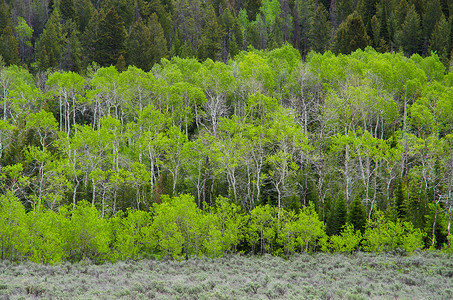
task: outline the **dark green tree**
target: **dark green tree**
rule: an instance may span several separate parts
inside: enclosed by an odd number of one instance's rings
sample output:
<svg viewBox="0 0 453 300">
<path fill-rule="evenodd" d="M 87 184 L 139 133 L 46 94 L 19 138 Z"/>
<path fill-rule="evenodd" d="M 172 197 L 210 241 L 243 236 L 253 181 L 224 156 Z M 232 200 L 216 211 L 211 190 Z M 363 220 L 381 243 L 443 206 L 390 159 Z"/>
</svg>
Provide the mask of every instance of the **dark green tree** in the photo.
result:
<svg viewBox="0 0 453 300">
<path fill-rule="evenodd" d="M 426 55 L 428 51 L 429 41 L 431 38 L 433 32 L 443 13 L 441 7 L 440 0 L 431 0 L 425 2 L 425 11 L 423 17 L 423 40 L 424 52 Z"/>
<path fill-rule="evenodd" d="M 328 235 L 335 235 L 340 233 L 342 227 L 346 224 L 347 220 L 347 207 L 345 199 L 343 195 L 338 195 L 340 196 L 336 199 L 334 207 L 332 207 L 328 216 L 327 221 L 327 226 L 326 231 Z"/>
<path fill-rule="evenodd" d="M 357 10 L 358 12 L 361 16 L 364 24 L 367 31 L 367 34 L 371 37 L 373 37 L 373 33 L 371 23 L 372 18 L 376 13 L 377 0 L 359 0 L 357 4 Z"/>
<path fill-rule="evenodd" d="M 124 44 L 126 37 L 126 33 L 123 21 L 113 6 L 99 22 L 98 34 L 97 36 L 95 60 L 97 62 L 102 66 L 108 66 L 116 64 L 120 55 L 124 54 Z"/>
<path fill-rule="evenodd" d="M 58 7 L 54 7 L 54 9 L 48 21 L 45 26 L 44 30 L 36 44 L 36 59 L 37 67 L 42 70 L 59 66 L 60 61 L 61 57 L 64 47 L 64 42 L 65 38 L 64 33 L 60 11 L 59 11 Z"/>
<path fill-rule="evenodd" d="M 7 66 L 8 65 L 18 64 L 20 63 L 18 47 L 18 44 L 13 31 L 12 27 L 8 26 L 0 31 L 0 55 L 3 59 Z"/>
<path fill-rule="evenodd" d="M 360 230 L 363 233 L 365 229 L 367 218 L 365 208 L 360 198 L 357 197 L 350 203 L 348 215 L 348 222 L 352 224 L 356 230 Z"/>
<path fill-rule="evenodd" d="M 93 5 L 90 0 L 78 0 L 73 3 L 75 4 L 76 20 L 78 26 L 78 30 L 82 33 L 86 30 L 85 29 L 88 25 L 95 11 Z"/>
<path fill-rule="evenodd" d="M 66 38 L 64 44 L 64 48 L 61 59 L 60 64 L 61 69 L 67 71 L 80 72 L 82 69 L 82 48 L 81 43 L 79 39 L 79 32 L 76 24 L 73 20 L 68 20 L 65 25 L 65 32 Z"/>
<path fill-rule="evenodd" d="M 394 206 L 395 204 L 396 217 L 400 219 L 405 219 L 406 215 L 406 204 L 407 206 L 406 194 L 404 190 L 403 184 L 403 180 L 399 178 L 397 185 L 394 195 L 394 202 L 395 200 Z"/>
<path fill-rule="evenodd" d="M 101 18 L 105 17 L 105 12 L 102 10 L 98 13 L 95 9 L 80 39 L 82 46 L 83 57 L 82 62 L 82 66 L 86 66 L 95 60 L 96 55 L 98 35 L 100 23 Z"/>
<path fill-rule="evenodd" d="M 243 35 L 238 20 L 231 12 L 228 8 L 223 11 L 222 18 L 222 25 L 225 30 L 225 34 L 222 40 L 222 57 L 223 61 L 227 61 L 228 57 L 234 57 L 242 49 L 243 45 Z"/>
<path fill-rule="evenodd" d="M 428 51 L 429 53 L 433 52 L 437 53 L 441 61 L 447 66 L 448 64 L 451 47 L 450 36 L 450 26 L 446 19 L 443 13 L 440 18 L 435 27 L 430 39 Z"/>
<path fill-rule="evenodd" d="M 197 56 L 200 60 L 204 61 L 208 58 L 215 60 L 221 57 L 221 52 L 220 54 L 221 46 L 221 42 L 223 37 L 225 33 L 223 27 L 217 22 L 217 18 L 215 14 L 213 6 L 210 4 L 207 8 L 205 15 L 205 20 L 203 28 L 203 32 L 201 38 L 200 44 L 199 44 L 197 52 Z"/>
<path fill-rule="evenodd" d="M 134 24 L 126 41 L 127 61 L 128 64 L 136 66 L 146 71 L 149 71 L 155 63 L 159 62 L 161 58 L 166 56 L 167 50 L 166 46 L 167 42 L 164 36 L 163 30 L 158 21 L 157 15 L 155 13 L 151 15 L 148 26 L 144 24 L 141 18 Z"/>
<path fill-rule="evenodd" d="M 328 49 L 330 42 L 332 34 L 332 28 L 331 24 L 328 19 L 328 13 L 325 7 L 321 3 L 316 10 L 310 23 L 309 40 L 310 48 L 313 50 L 321 53 Z"/>
<path fill-rule="evenodd" d="M 395 39 L 398 46 L 401 47 L 406 55 L 410 56 L 415 53 L 421 53 L 422 47 L 422 32 L 420 22 L 420 17 L 417 13 L 414 6 L 412 5 L 409 10 L 406 16 L 405 20 L 400 29 L 396 33 Z"/>
<path fill-rule="evenodd" d="M 75 22 L 77 22 L 77 14 L 76 12 L 74 0 L 60 0 L 60 4 L 59 6 L 61 14 L 63 21 L 72 20 Z"/>
<path fill-rule="evenodd" d="M 262 1 L 260 0 L 247 0 L 249 1 L 245 1 L 244 6 L 247 12 L 247 14 L 250 20 L 256 20 L 258 12 L 262 5 Z"/>
<path fill-rule="evenodd" d="M 336 41 L 334 47 L 335 52 L 338 53 L 348 54 L 358 49 L 363 49 L 367 46 L 371 44 L 369 36 L 367 35 L 365 27 L 361 18 L 357 11 L 355 11 L 350 15 L 348 16 L 344 22 L 340 24 L 336 34 Z"/>
</svg>

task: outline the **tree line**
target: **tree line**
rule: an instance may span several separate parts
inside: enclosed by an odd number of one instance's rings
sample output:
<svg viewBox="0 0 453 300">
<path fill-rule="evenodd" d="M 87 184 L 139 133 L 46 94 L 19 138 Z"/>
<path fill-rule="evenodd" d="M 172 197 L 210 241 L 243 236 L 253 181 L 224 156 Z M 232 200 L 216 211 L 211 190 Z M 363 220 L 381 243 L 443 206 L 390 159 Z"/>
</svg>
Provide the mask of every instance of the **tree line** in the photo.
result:
<svg viewBox="0 0 453 300">
<path fill-rule="evenodd" d="M 335 53 L 347 54 L 370 45 L 382 53 L 402 50 L 408 57 L 415 53 L 425 57 L 435 51 L 446 67 L 450 64 L 453 41 L 453 2 L 449 0 L 251 0 L 236 1 L 228 0 L 193 1 L 183 0 L 80 0 L 24 0 L 20 1 L 2 0 L 0 4 L 0 56 L 7 65 L 20 64 L 35 73 L 49 69 L 82 72 L 95 61 L 101 67 L 116 65 L 119 70 L 126 70 L 130 64 L 147 71 L 162 58 L 172 57 L 206 59 L 226 62 L 250 47 L 262 50 L 273 50 L 288 42 L 305 57 L 311 50 L 319 52 L 331 50 Z"/>
<path fill-rule="evenodd" d="M 215 206 L 219 196 L 227 198 L 247 214 L 263 204 L 276 208 L 278 220 L 287 210 L 297 212 L 312 203 L 329 236 L 338 234 L 346 223 L 348 213 L 356 216 L 350 219 L 355 229 L 363 229 L 381 210 L 388 220 L 409 222 L 427 234 L 424 240 L 426 246 L 441 248 L 450 244 L 453 198 L 453 118 L 453 78 L 435 53 L 423 59 L 418 53 L 408 58 L 401 53 L 380 53 L 370 47 L 345 55 L 310 53 L 304 62 L 298 50 L 288 45 L 270 51 L 254 50 L 241 52 L 228 63 L 179 58 L 163 59 L 148 72 L 132 66 L 122 73 L 114 67 L 90 67 L 84 76 L 73 72 L 54 71 L 32 75 L 25 69 L 14 65 L 0 68 L 0 187 L 2 195 L 19 199 L 27 212 L 37 213 L 47 209 L 57 212 L 63 207 L 75 208 L 80 201 L 86 200 L 99 210 L 102 218 L 113 217 L 129 208 L 148 211 L 165 197 L 192 194 L 198 208 L 204 210 Z"/>
<path fill-rule="evenodd" d="M 16 261 L 28 260 L 38 263 L 54 264 L 64 261 L 77 262 L 89 260 L 96 263 L 113 262 L 120 260 L 145 258 L 182 259 L 197 256 L 219 257 L 227 254 L 238 253 L 269 253 L 286 257 L 299 253 L 318 251 L 350 253 L 359 250 L 378 252 L 399 251 L 411 255 L 413 251 L 424 247 L 423 239 L 426 234 L 419 229 L 415 229 L 410 222 L 398 220 L 394 221 L 388 220 L 381 212 L 377 212 L 366 228 L 355 230 L 351 223 L 347 223 L 339 234 L 328 237 L 325 231 L 325 226 L 318 216 L 312 203 L 298 211 L 281 209 L 268 205 L 259 205 L 245 215 L 239 206 L 222 197 L 218 198 L 215 205 L 204 210 L 198 209 L 192 195 L 181 195 L 173 198 L 163 197 L 163 203 L 154 205 L 150 212 L 132 209 L 117 214 L 108 219 L 103 218 L 98 210 L 88 202 L 82 201 L 75 206 L 61 207 L 57 213 L 47 208 L 26 213 L 23 204 L 11 194 L 0 195 L 0 239 L 1 258 Z M 354 220 L 355 215 L 349 215 L 350 220 Z"/>
</svg>

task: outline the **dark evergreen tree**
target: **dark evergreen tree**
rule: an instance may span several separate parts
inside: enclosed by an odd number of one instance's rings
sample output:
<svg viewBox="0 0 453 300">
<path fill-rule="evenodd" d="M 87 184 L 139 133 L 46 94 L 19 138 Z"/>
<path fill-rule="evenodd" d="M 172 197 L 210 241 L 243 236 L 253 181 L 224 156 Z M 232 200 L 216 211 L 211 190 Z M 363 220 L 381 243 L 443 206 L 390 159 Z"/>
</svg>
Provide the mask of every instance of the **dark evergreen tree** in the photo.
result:
<svg viewBox="0 0 453 300">
<path fill-rule="evenodd" d="M 79 31 L 77 30 L 77 26 L 75 22 L 71 20 L 68 20 L 65 25 L 65 31 L 66 39 L 64 43 L 64 48 L 61 59 L 60 64 L 61 69 L 68 71 L 78 72 L 82 71 L 82 48 L 81 43 L 79 39 Z"/>
<path fill-rule="evenodd" d="M 360 230 L 360 231 L 364 232 L 367 220 L 367 218 L 365 208 L 362 202 L 359 198 L 355 198 L 350 204 L 349 208 L 348 217 L 348 222 L 352 224 L 356 230 Z"/>
<path fill-rule="evenodd" d="M 371 22 L 372 18 L 376 13 L 377 0 L 359 0 L 357 4 L 357 10 L 358 12 L 361 16 L 366 29 L 367 33 L 370 37 L 373 37 L 372 25 Z"/>
<path fill-rule="evenodd" d="M 141 18 L 134 24 L 129 35 L 126 40 L 127 62 L 130 65 L 134 65 L 146 71 L 149 71 L 155 63 L 159 62 L 161 58 L 166 56 L 167 51 L 166 46 L 167 43 L 164 36 L 163 30 L 158 21 L 156 14 L 153 14 L 150 18 L 149 25 L 145 25 L 141 19 Z"/>
<path fill-rule="evenodd" d="M 412 5 L 407 14 L 404 23 L 402 24 L 401 29 L 397 31 L 395 39 L 398 46 L 402 48 L 406 55 L 410 56 L 415 53 L 421 53 L 422 47 L 422 34 L 420 22 L 420 17 L 417 13 L 414 6 Z"/>
<path fill-rule="evenodd" d="M 160 23 L 158 17 L 156 13 L 153 13 L 148 20 L 148 24 L 147 25 L 150 30 L 151 43 L 153 44 L 151 51 L 153 64 L 160 62 L 161 58 L 167 57 L 168 53 L 167 41 L 165 37 L 165 33 L 163 28 Z"/>
<path fill-rule="evenodd" d="M 326 233 L 329 235 L 335 235 L 340 233 L 342 227 L 346 224 L 347 220 L 347 207 L 345 199 L 343 195 L 340 195 L 336 200 L 334 207 L 330 210 L 327 220 L 327 224 Z"/>
<path fill-rule="evenodd" d="M 310 48 L 315 51 L 323 53 L 329 46 L 332 34 L 332 28 L 331 24 L 328 20 L 328 13 L 325 7 L 322 4 L 318 6 L 310 23 L 309 40 Z"/>
<path fill-rule="evenodd" d="M 7 65 L 19 64 L 20 62 L 19 56 L 18 45 L 14 32 L 11 26 L 8 26 L 0 31 L 0 55 L 3 59 L 4 63 Z"/>
<path fill-rule="evenodd" d="M 450 26 L 446 19 L 444 15 L 442 14 L 440 19 L 437 23 L 431 36 L 429 44 L 429 53 L 433 52 L 437 53 L 440 59 L 444 64 L 444 65 L 448 66 L 449 59 L 449 55 L 451 50 L 450 33 Z"/>
<path fill-rule="evenodd" d="M 396 217 L 400 219 L 405 219 L 406 215 L 406 202 L 407 202 L 406 198 L 406 194 L 403 188 L 403 181 L 399 178 L 397 185 L 394 196 L 395 207 Z"/>
<path fill-rule="evenodd" d="M 371 44 L 370 39 L 366 32 L 365 27 L 361 18 L 357 11 L 353 11 L 355 12 L 349 15 L 343 23 L 339 27 L 336 34 L 336 41 L 334 47 L 335 52 L 338 53 L 348 54 L 358 49 L 363 49 L 367 46 Z"/>
<path fill-rule="evenodd" d="M 260 0 L 246 0 L 244 4 L 244 8 L 246 9 L 247 13 L 248 16 L 250 20 L 256 20 L 259 10 L 262 5 L 262 1 Z"/>
<path fill-rule="evenodd" d="M 74 2 L 77 21 L 78 29 L 81 33 L 85 33 L 84 32 L 90 21 L 90 20 L 95 12 L 95 10 L 90 0 L 78 0 Z"/>
<path fill-rule="evenodd" d="M 74 0 L 60 0 L 60 4 L 59 6 L 62 18 L 63 21 L 72 20 L 75 22 L 77 22 L 77 17 Z"/>
<path fill-rule="evenodd" d="M 198 47 L 197 53 L 197 57 L 202 61 L 208 58 L 215 60 L 221 57 L 221 52 L 220 54 L 221 46 L 221 41 L 225 33 L 222 26 L 217 22 L 217 18 L 215 14 L 213 6 L 210 4 L 207 8 L 205 15 L 205 23 L 203 27 L 203 31 L 200 43 Z"/>
<path fill-rule="evenodd" d="M 83 56 L 82 62 L 82 66 L 86 66 L 95 60 L 97 49 L 98 31 L 99 33 L 100 19 L 105 18 L 105 13 L 102 9 L 99 13 L 94 9 L 93 14 L 82 35 L 80 39 L 81 40 Z"/>
<path fill-rule="evenodd" d="M 432 34 L 435 29 L 436 24 L 438 23 L 441 18 L 442 14 L 442 9 L 439 0 L 431 0 L 426 2 L 425 6 L 425 12 L 423 16 L 423 53 L 428 54 L 429 41 L 431 38 Z"/>
<path fill-rule="evenodd" d="M 116 11 L 115 7 L 112 7 L 99 22 L 98 34 L 97 37 L 95 59 L 101 66 L 108 66 L 116 64 L 120 55 L 124 54 L 124 42 L 126 37 L 126 33 L 123 21 Z"/>
<path fill-rule="evenodd" d="M 64 46 L 64 40 L 65 40 L 61 16 L 60 12 L 58 7 L 54 7 L 52 14 L 46 24 L 42 34 L 36 44 L 36 55 L 37 57 L 36 62 L 39 69 L 42 70 L 59 66 L 60 61 L 62 53 Z"/>
</svg>

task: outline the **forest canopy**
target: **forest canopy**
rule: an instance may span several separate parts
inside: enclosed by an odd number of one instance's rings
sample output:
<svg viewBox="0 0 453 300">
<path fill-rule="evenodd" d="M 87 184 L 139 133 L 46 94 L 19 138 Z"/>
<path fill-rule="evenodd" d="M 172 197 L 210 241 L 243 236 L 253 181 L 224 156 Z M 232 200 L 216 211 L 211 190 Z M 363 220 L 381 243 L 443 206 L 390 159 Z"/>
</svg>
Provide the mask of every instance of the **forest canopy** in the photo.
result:
<svg viewBox="0 0 453 300">
<path fill-rule="evenodd" d="M 117 218 L 132 208 L 143 212 L 155 222 L 169 223 L 156 217 L 170 205 L 165 216 L 178 218 L 177 207 L 167 203 L 171 197 L 193 201 L 189 209 L 197 216 L 224 202 L 253 219 L 256 214 L 257 225 L 294 223 L 294 230 L 302 230 L 296 221 L 302 213 L 320 221 L 315 244 L 298 242 L 299 249 L 316 249 L 325 234 L 361 240 L 377 238 L 369 230 L 385 223 L 391 229 L 416 235 L 415 246 L 422 237 L 425 245 L 441 248 L 450 243 L 453 173 L 453 78 L 435 53 L 425 58 L 417 54 L 407 57 L 401 53 L 380 53 L 370 47 L 355 51 L 348 55 L 312 52 L 303 60 L 298 50 L 288 44 L 270 51 L 256 50 L 242 51 L 229 63 L 174 57 L 170 60 L 164 59 L 147 72 L 131 65 L 122 73 L 114 67 L 90 67 L 84 76 L 74 72 L 50 71 L 33 76 L 25 68 L 13 65 L 1 68 L 0 166 L 2 207 L 21 216 L 55 212 L 63 217 L 75 214 L 79 206 L 93 216 L 96 226 L 104 226 L 103 219 Z M 273 226 L 267 239 L 256 226 L 254 235 L 243 236 L 250 248 L 264 252 L 276 245 Z M 363 245 L 365 250 L 379 249 L 380 236 L 372 243 Z M 334 238 L 332 249 L 343 249 L 348 245 Z M 4 226 L 22 219 L 4 215 Z M 291 253 L 295 246 L 279 244 L 278 249 Z M 210 225 L 201 225 L 197 232 L 206 232 Z M 289 236 L 303 236 L 290 231 Z M 43 215 L 53 220 L 56 215 Z M 88 202 L 96 210 L 90 212 Z"/>
<path fill-rule="evenodd" d="M 24 0 L 18 1 L 0 0 L 0 55 L 5 65 L 20 64 L 34 73 L 48 69 L 81 72 L 94 62 L 103 68 L 115 64 L 120 71 L 126 70 L 130 64 L 148 72 L 162 58 L 169 59 L 173 57 L 207 59 L 226 62 L 250 47 L 261 50 L 270 50 L 278 48 L 287 43 L 293 46 L 304 57 L 312 50 L 322 53 L 328 50 L 338 53 L 348 54 L 356 50 L 371 46 L 381 53 L 402 51 L 407 57 L 416 54 L 426 57 L 435 52 L 445 66 L 449 67 L 452 53 L 453 37 L 453 2 L 449 0 L 278 0 L 246 0 L 242 1 L 224 0 L 171 0 Z"/>
</svg>

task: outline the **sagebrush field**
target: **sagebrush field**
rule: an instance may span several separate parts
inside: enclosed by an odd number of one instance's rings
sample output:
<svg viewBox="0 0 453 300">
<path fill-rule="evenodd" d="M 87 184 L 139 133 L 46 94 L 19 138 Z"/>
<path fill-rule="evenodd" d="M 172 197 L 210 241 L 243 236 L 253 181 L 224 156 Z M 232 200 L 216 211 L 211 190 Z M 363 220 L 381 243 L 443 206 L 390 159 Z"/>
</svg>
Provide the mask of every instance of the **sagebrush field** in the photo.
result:
<svg viewBox="0 0 453 300">
<path fill-rule="evenodd" d="M 55 299 L 148 299 L 152 298 L 161 299 L 393 299 L 451 299 L 453 295 L 453 261 L 450 255 L 437 252 L 421 252 L 409 257 L 397 254 L 378 254 L 358 252 L 351 255 L 318 253 L 312 255 L 306 254 L 296 255 L 286 260 L 281 258 L 268 255 L 260 256 L 246 256 L 234 255 L 216 259 L 194 258 L 180 262 L 171 260 L 165 261 L 150 260 L 124 261 L 112 264 L 95 265 L 85 261 L 76 264 L 64 263 L 52 266 L 27 262 L 22 264 L 5 261 L 0 261 L 0 299 L 34 299 L 38 298 Z"/>
</svg>

